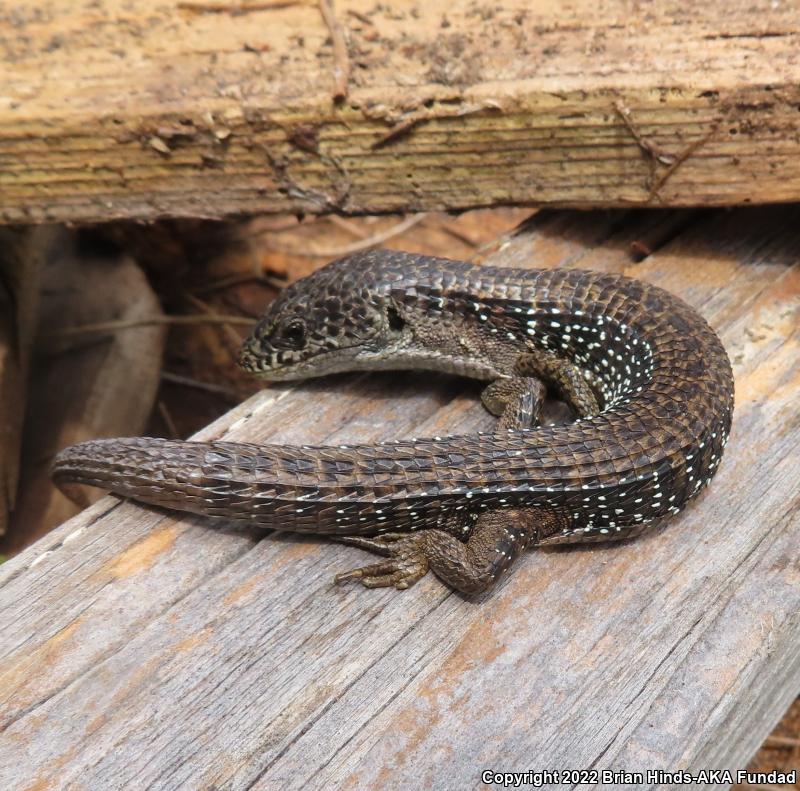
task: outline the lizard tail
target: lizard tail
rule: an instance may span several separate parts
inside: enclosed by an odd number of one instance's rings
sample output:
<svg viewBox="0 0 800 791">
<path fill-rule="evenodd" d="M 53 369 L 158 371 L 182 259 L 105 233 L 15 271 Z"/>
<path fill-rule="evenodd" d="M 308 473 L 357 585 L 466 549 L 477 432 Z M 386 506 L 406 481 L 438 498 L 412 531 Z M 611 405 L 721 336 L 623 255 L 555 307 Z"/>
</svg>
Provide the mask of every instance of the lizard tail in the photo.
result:
<svg viewBox="0 0 800 791">
<path fill-rule="evenodd" d="M 82 484 L 96 487 L 145 503 L 173 510 L 246 521 L 253 524 L 293 531 L 336 532 L 343 521 L 342 500 L 359 500 L 371 507 L 377 485 L 384 492 L 396 482 L 405 480 L 406 472 L 401 466 L 393 474 L 379 458 L 373 476 L 368 476 L 366 485 L 360 485 L 356 467 L 358 452 L 351 448 L 312 448 L 301 446 L 258 445 L 222 441 L 202 442 L 136 437 L 92 440 L 71 446 L 61 451 L 54 460 L 50 473 L 54 483 L 72 499 Z M 353 531 L 362 532 L 366 526 L 360 520 L 360 505 L 352 505 Z"/>
<path fill-rule="evenodd" d="M 271 477 L 277 485 L 277 475 L 269 475 L 269 460 L 256 459 L 251 446 L 232 443 L 189 442 L 142 437 L 91 440 L 68 447 L 57 454 L 51 468 L 51 480 L 71 499 L 81 502 L 81 484 L 101 488 L 118 495 L 161 507 L 213 516 L 230 515 L 231 503 L 240 494 L 245 498 L 252 495 L 257 460 L 260 482 L 268 484 Z"/>
</svg>

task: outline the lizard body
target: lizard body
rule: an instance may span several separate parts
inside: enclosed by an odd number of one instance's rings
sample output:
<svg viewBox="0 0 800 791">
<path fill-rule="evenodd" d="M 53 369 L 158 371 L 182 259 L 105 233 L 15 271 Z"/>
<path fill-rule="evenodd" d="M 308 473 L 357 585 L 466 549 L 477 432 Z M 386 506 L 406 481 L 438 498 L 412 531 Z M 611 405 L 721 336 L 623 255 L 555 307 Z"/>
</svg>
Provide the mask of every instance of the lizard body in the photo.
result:
<svg viewBox="0 0 800 791">
<path fill-rule="evenodd" d="M 500 419 L 496 432 L 341 446 L 264 446 L 225 442 L 202 443 L 146 438 L 95 440 L 65 449 L 53 463 L 56 483 L 82 482 L 163 507 L 253 522 L 273 528 L 329 535 L 387 556 L 377 564 L 340 575 L 338 580 L 359 579 L 366 585 L 408 587 L 431 567 L 447 584 L 468 594 L 487 589 L 527 545 L 631 538 L 656 520 L 676 513 L 707 484 L 717 469 L 731 426 L 734 384 L 728 358 L 716 334 L 692 308 L 660 288 L 618 275 L 578 270 L 508 270 L 390 251 L 371 251 L 337 261 L 292 285 L 271 305 L 242 349 L 240 363 L 251 372 L 272 380 L 298 379 L 341 371 L 421 368 L 453 373 L 487 381 L 482 400 Z M 544 382 L 558 389 L 579 416 L 572 424 L 537 427 Z"/>
</svg>

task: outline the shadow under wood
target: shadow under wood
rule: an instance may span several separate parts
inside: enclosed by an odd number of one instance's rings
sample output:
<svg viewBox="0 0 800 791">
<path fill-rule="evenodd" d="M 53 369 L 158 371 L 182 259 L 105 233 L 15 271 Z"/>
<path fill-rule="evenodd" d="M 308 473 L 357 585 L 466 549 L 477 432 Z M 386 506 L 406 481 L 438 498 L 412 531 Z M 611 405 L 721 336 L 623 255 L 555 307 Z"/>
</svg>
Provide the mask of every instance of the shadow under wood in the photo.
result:
<svg viewBox="0 0 800 791">
<path fill-rule="evenodd" d="M 2 552 L 15 553 L 81 509 L 53 486 L 48 475 L 51 461 L 56 452 L 67 445 L 96 437 L 140 435 L 150 413 L 158 385 L 166 328 L 155 324 L 113 333 L 101 333 L 83 338 L 76 346 L 72 338 L 62 347 L 53 338 L 60 329 L 118 319 L 136 320 L 161 315 L 159 303 L 138 266 L 129 256 L 93 253 L 77 245 L 75 234 L 61 229 L 42 267 L 37 337 L 29 381 L 19 493 L 9 532 L 2 543 Z M 97 490 L 84 490 L 89 503 L 101 496 Z"/>
</svg>

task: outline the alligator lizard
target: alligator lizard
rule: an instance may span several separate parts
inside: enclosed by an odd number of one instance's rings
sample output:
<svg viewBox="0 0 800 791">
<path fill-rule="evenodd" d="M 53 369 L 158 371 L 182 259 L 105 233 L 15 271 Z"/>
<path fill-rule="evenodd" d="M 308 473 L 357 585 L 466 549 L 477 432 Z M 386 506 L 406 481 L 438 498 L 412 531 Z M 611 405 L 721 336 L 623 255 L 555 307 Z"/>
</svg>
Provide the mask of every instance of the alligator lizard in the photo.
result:
<svg viewBox="0 0 800 791">
<path fill-rule="evenodd" d="M 715 333 L 691 307 L 660 288 L 619 275 L 577 270 L 511 270 L 381 250 L 357 254 L 330 264 L 287 288 L 271 305 L 241 349 L 240 365 L 269 380 L 301 379 L 341 371 L 387 369 L 433 369 L 486 381 L 481 400 L 500 419 L 494 432 L 343 446 L 290 446 L 189 442 L 149 438 L 101 439 L 66 448 L 54 461 L 54 481 L 90 484 L 155 505 L 217 517 L 240 519 L 277 529 L 325 534 L 384 556 L 380 562 L 338 575 L 336 581 L 360 580 L 365 586 L 407 588 L 431 569 L 448 585 L 467 594 L 487 590 L 527 546 L 630 538 L 661 518 L 677 513 L 712 479 L 729 435 L 733 406 L 733 380 L 728 356 Z M 577 419 L 565 425 L 538 426 L 545 385 L 552 387 L 571 405 Z"/>
</svg>

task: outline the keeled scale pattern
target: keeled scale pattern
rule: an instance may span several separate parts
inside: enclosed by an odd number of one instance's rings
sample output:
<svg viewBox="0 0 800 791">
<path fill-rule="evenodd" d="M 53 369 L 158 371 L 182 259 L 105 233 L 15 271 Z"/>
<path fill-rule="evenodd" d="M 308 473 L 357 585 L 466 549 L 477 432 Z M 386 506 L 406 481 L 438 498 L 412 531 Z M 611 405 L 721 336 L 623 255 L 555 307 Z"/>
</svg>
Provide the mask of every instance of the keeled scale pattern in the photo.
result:
<svg viewBox="0 0 800 791">
<path fill-rule="evenodd" d="M 387 251 L 373 251 L 336 262 L 293 286 L 286 299 L 302 299 L 318 312 L 335 303 L 355 327 L 362 318 L 358 303 L 399 302 L 409 316 L 491 340 L 488 347 L 503 358 L 503 349 L 534 349 L 567 358 L 578 364 L 604 403 L 600 413 L 568 425 L 507 432 L 393 441 L 374 445 L 282 447 L 220 442 L 196 443 L 144 438 L 96 440 L 62 451 L 54 465 L 55 480 L 84 482 L 162 506 L 216 516 L 244 519 L 279 529 L 332 534 L 361 534 L 438 527 L 466 537 L 481 511 L 532 505 L 567 514 L 569 526 L 552 541 L 601 540 L 632 535 L 654 520 L 677 512 L 712 479 L 729 434 L 733 407 L 733 381 L 728 357 L 715 333 L 693 309 L 664 290 L 622 276 L 577 270 L 506 270 Z M 491 361 L 457 359 L 444 353 L 419 364 L 482 377 Z M 347 316 L 349 294 L 357 318 Z M 392 367 L 391 361 L 380 361 L 373 367 Z"/>
</svg>

